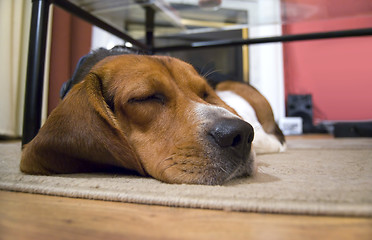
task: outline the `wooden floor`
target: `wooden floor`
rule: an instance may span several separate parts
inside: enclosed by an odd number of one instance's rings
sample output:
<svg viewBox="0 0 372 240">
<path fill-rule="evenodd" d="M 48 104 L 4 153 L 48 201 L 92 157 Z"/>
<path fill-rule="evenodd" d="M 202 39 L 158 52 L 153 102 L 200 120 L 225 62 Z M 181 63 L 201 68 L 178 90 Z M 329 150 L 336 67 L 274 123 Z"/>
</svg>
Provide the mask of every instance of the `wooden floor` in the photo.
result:
<svg viewBox="0 0 372 240">
<path fill-rule="evenodd" d="M 299 239 L 303 240 L 312 239 L 343 239 L 372 240 L 372 218 L 354 218 L 314 216 L 244 213 L 207 210 L 164 207 L 92 200 L 58 197 L 12 192 L 0 191 L 0 239 L 54 239 L 103 239 L 107 240 L 114 239 L 250 239 Z"/>
<path fill-rule="evenodd" d="M 310 239 L 352 239 L 363 240 L 372 239 L 372 219 L 364 218 L 320 217 L 292 215 L 279 215 L 229 212 L 210 210 L 175 208 L 100 201 L 93 200 L 77 199 L 0 191 L 0 239 L 92 239 L 224 239 L 299 239 L 303 240 Z"/>
<path fill-rule="evenodd" d="M 212 210 L 190 209 L 143 205 L 80 199 L 76 199 L 0 191 L 0 239 L 92 239 L 219 239 L 299 239 L 303 240 L 313 239 L 372 239 L 372 219 L 331 217 L 322 217 L 260 214 L 218 211 Z"/>
</svg>

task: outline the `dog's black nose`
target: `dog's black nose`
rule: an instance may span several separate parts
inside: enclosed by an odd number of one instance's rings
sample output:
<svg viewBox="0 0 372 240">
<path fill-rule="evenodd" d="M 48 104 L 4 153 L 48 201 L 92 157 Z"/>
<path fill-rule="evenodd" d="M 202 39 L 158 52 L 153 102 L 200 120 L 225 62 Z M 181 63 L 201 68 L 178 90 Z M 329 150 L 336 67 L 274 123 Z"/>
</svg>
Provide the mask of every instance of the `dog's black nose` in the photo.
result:
<svg viewBox="0 0 372 240">
<path fill-rule="evenodd" d="M 245 150 L 247 145 L 253 141 L 254 133 L 253 127 L 248 123 L 239 119 L 228 118 L 219 120 L 214 124 L 209 132 L 209 134 L 220 147 L 225 148 L 231 148 L 235 150 L 240 151 Z"/>
</svg>

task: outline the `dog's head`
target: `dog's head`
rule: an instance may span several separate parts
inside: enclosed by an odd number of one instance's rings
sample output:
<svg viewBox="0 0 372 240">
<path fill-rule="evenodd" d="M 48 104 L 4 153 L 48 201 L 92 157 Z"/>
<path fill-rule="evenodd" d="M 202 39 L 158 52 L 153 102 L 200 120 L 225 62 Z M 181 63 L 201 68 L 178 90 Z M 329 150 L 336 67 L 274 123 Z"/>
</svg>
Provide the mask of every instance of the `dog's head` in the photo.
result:
<svg viewBox="0 0 372 240">
<path fill-rule="evenodd" d="M 234 177 L 253 174 L 254 168 L 254 155 L 251 151 L 251 143 L 253 139 L 253 128 L 243 120 L 217 96 L 215 92 L 191 65 L 172 57 L 126 55 L 106 57 L 93 67 L 81 83 L 75 85 L 58 107 L 54 110 L 37 136 L 25 149 L 22 157 L 21 168 L 24 172 L 35 173 L 66 173 L 110 170 L 114 168 L 124 168 L 134 170 L 143 175 L 149 175 L 157 179 L 171 183 L 214 184 L 221 184 Z"/>
</svg>

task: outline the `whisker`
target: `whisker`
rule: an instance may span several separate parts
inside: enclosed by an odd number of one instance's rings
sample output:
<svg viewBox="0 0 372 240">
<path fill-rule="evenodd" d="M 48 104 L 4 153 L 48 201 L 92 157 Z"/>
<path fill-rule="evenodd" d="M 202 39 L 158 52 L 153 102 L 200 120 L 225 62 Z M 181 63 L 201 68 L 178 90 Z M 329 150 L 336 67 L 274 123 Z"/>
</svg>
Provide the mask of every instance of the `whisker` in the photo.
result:
<svg viewBox="0 0 372 240">
<path fill-rule="evenodd" d="M 160 174 L 161 175 L 163 175 L 165 171 L 172 167 L 176 165 L 178 165 L 178 163 L 177 162 L 173 162 L 173 163 L 166 166 L 165 168 L 161 169 Z"/>
<path fill-rule="evenodd" d="M 220 72 L 222 70 L 219 70 L 215 69 L 215 66 L 213 62 L 209 62 L 202 66 L 203 67 L 199 70 L 199 74 L 203 77 L 206 78 L 210 75 L 216 72 Z"/>
<path fill-rule="evenodd" d="M 174 154 L 176 153 L 172 154 L 168 157 L 164 159 L 163 160 L 158 162 L 156 168 L 157 170 L 159 168 L 160 164 L 161 164 L 168 161 L 173 161 L 173 159 L 176 154 Z"/>
<path fill-rule="evenodd" d="M 257 172 L 264 173 L 265 173 L 264 169 L 260 166 L 257 167 Z"/>
<path fill-rule="evenodd" d="M 208 72 L 204 73 L 203 73 L 202 77 L 206 79 L 211 75 L 215 73 L 220 72 L 220 70 L 215 69 L 213 70 L 209 70 Z"/>
<path fill-rule="evenodd" d="M 224 173 L 228 174 L 228 171 L 222 166 L 221 166 L 218 168 L 224 172 Z"/>
</svg>

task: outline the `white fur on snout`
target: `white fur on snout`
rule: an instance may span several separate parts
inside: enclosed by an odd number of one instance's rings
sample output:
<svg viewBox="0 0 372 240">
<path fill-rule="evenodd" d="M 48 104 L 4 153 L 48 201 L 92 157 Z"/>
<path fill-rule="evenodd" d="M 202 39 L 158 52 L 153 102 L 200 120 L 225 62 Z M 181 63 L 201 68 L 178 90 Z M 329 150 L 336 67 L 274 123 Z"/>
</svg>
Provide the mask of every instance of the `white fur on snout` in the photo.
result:
<svg viewBox="0 0 372 240">
<path fill-rule="evenodd" d="M 205 122 L 210 122 L 220 118 L 238 118 L 240 117 L 236 115 L 226 109 L 225 108 L 213 105 L 200 103 L 195 102 L 195 105 L 193 113 L 194 113 L 198 121 Z"/>
<path fill-rule="evenodd" d="M 245 121 L 251 124 L 254 129 L 255 133 L 253 143 L 253 149 L 258 153 L 266 153 L 281 152 L 285 150 L 285 146 L 283 146 L 275 136 L 266 133 L 257 118 L 255 111 L 251 105 L 243 98 L 237 94 L 231 91 L 217 91 L 217 95 L 228 105 L 234 109 Z"/>
</svg>

